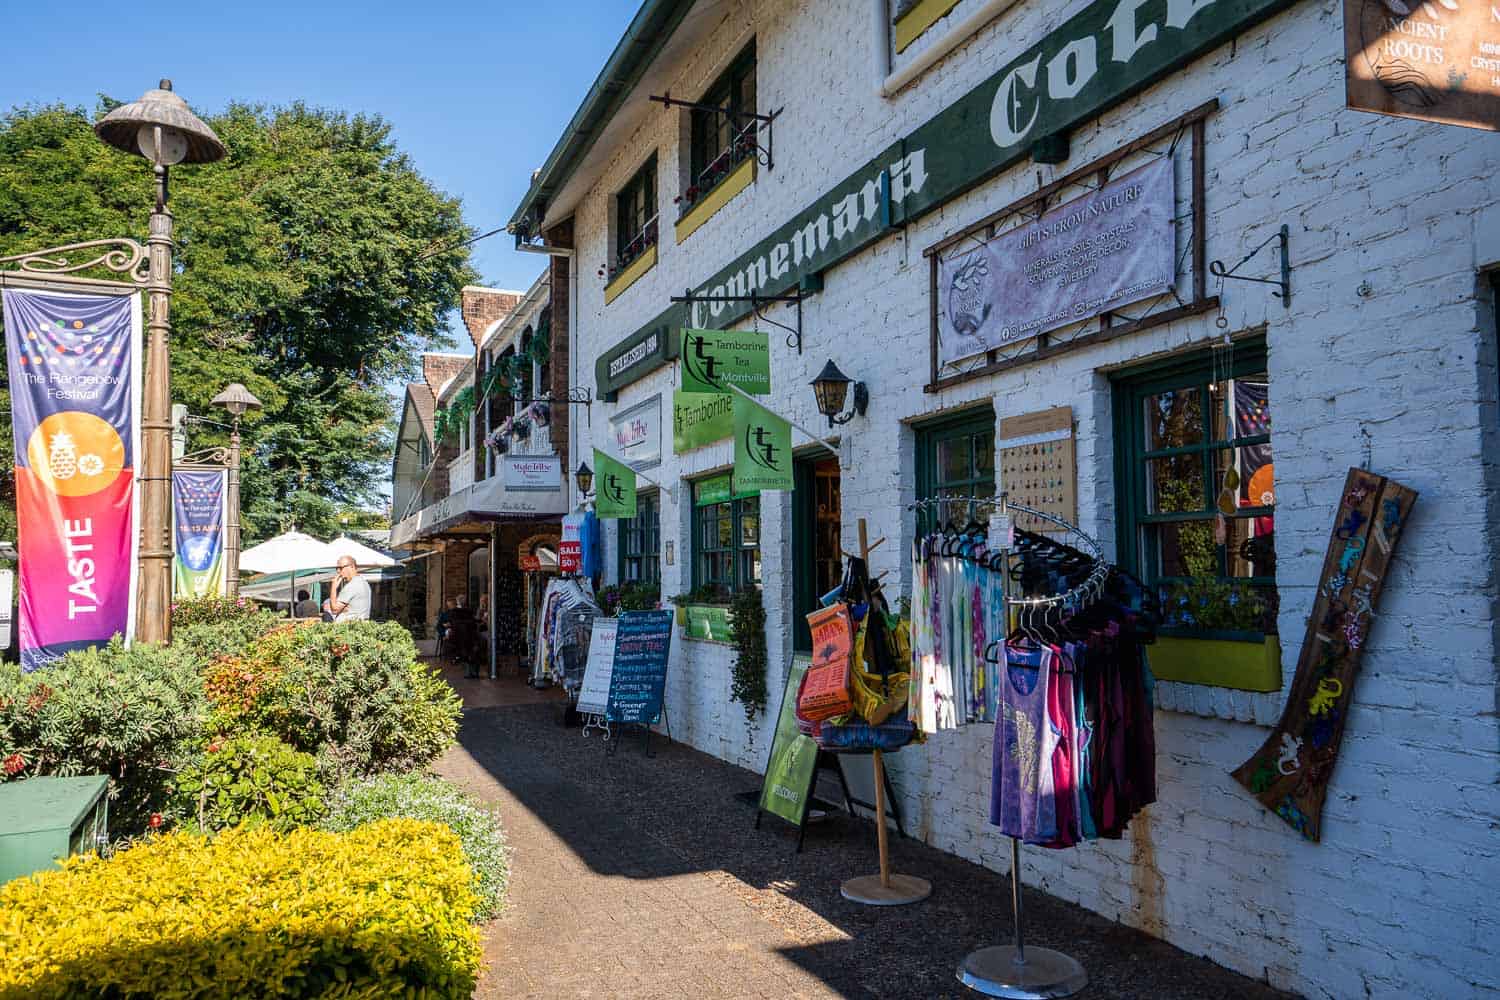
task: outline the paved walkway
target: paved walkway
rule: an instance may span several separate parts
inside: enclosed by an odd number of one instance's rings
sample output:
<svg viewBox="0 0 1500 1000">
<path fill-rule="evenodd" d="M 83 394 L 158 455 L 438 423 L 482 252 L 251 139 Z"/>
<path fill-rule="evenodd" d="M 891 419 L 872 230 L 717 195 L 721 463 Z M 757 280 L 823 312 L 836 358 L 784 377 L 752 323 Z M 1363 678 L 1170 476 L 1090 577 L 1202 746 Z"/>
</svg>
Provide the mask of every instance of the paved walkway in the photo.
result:
<svg viewBox="0 0 1500 1000">
<path fill-rule="evenodd" d="M 842 816 L 811 828 L 800 856 L 790 829 L 768 821 L 762 831 L 752 829 L 754 810 L 734 798 L 737 792 L 759 789 L 759 777 L 677 744 L 653 740 L 658 756 L 646 759 L 637 740 L 607 758 L 598 736 L 562 726 L 562 702 L 515 680 L 464 681 L 449 673 L 470 708 L 466 711 L 459 745 L 442 762 L 441 772 L 498 807 L 513 851 L 509 910 L 485 930 L 486 971 L 477 996 L 485 998 L 928 998 L 976 996 L 955 983 L 954 971 L 963 954 L 1008 932 L 1008 878 L 893 835 L 895 869 L 932 880 L 935 894 L 915 907 L 877 908 L 848 903 L 837 892 L 843 878 L 876 870 L 873 826 Z M 1028 941 L 1063 943 L 1092 977 L 1083 998 L 1272 998 L 1284 995 L 1035 891 L 1027 890 Z"/>
</svg>

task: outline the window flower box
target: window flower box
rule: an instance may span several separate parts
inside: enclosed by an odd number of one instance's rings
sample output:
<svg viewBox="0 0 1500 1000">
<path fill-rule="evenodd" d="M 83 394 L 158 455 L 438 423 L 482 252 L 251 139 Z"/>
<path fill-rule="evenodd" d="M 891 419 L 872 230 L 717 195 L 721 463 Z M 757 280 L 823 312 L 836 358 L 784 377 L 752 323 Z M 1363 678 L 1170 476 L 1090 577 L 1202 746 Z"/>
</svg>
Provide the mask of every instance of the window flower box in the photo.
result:
<svg viewBox="0 0 1500 1000">
<path fill-rule="evenodd" d="M 1147 659 L 1153 675 L 1159 681 L 1175 681 L 1260 692 L 1280 692 L 1282 681 L 1279 636 L 1254 632 L 1208 631 L 1193 635 L 1159 635 L 1155 643 L 1146 647 Z"/>
</svg>

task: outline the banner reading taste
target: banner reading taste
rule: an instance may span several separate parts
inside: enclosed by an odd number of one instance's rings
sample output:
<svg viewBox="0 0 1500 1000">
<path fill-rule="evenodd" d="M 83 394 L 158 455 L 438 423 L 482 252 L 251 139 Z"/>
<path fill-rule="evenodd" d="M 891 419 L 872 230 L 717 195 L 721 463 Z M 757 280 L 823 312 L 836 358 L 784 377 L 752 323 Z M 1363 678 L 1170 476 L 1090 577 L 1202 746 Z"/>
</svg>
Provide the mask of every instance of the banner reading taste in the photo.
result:
<svg viewBox="0 0 1500 1000">
<path fill-rule="evenodd" d="M 5 290 L 3 296 L 12 407 L 19 544 L 19 635 L 23 669 L 34 670 L 74 649 L 105 643 L 117 633 L 130 638 L 134 623 L 138 532 L 134 469 L 139 451 L 139 389 L 141 325 L 138 295 L 93 295 Z"/>
</svg>

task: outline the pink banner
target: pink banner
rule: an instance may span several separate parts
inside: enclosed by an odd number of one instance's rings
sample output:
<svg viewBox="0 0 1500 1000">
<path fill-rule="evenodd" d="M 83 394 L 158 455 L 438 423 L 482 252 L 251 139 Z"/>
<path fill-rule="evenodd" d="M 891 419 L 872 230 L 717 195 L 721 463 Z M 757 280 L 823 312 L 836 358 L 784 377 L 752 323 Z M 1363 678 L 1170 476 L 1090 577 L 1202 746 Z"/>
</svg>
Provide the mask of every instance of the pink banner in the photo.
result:
<svg viewBox="0 0 1500 1000">
<path fill-rule="evenodd" d="M 141 325 L 138 295 L 100 295 L 4 290 L 3 301 L 12 403 L 19 544 L 19 635 L 23 668 L 33 671 L 71 650 L 102 644 L 116 634 L 132 635 L 134 624 L 138 530 L 134 475 L 140 448 L 139 434 Z"/>
</svg>

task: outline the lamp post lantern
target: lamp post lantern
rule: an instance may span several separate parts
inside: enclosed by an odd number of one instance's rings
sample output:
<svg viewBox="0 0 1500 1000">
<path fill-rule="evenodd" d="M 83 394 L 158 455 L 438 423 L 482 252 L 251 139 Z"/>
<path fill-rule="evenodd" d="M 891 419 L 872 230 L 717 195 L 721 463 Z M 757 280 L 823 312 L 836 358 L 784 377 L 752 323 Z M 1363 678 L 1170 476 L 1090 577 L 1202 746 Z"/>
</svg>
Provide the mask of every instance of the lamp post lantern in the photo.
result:
<svg viewBox="0 0 1500 1000">
<path fill-rule="evenodd" d="M 262 403 L 240 383 L 232 383 L 210 402 L 226 409 L 232 417 L 227 477 L 225 546 L 227 595 L 236 598 L 239 588 L 239 556 L 241 544 L 240 505 L 239 485 L 241 460 L 240 418 L 248 409 L 261 409 Z"/>
<path fill-rule="evenodd" d="M 156 183 L 155 204 L 149 220 L 147 292 L 149 300 L 148 337 L 142 410 L 142 508 L 137 639 L 148 642 L 164 642 L 169 638 L 172 584 L 170 382 L 168 345 L 172 266 L 172 217 L 168 208 L 168 167 L 180 163 L 207 163 L 222 159 L 226 150 L 211 128 L 194 115 L 185 102 L 171 91 L 171 81 L 163 79 L 158 89 L 148 91 L 139 100 L 114 109 L 94 126 L 97 134 L 107 144 L 128 153 L 145 157 L 153 166 Z"/>
</svg>

